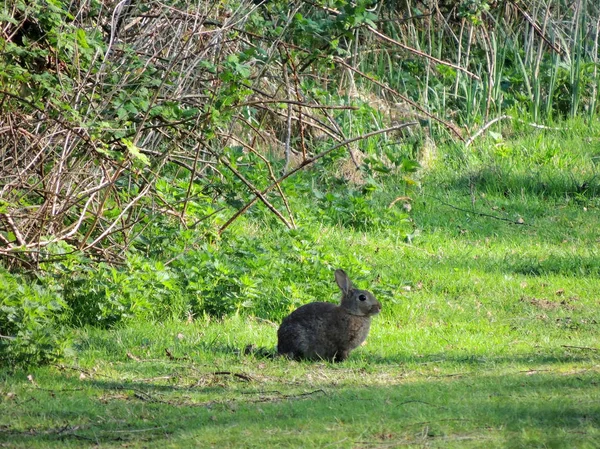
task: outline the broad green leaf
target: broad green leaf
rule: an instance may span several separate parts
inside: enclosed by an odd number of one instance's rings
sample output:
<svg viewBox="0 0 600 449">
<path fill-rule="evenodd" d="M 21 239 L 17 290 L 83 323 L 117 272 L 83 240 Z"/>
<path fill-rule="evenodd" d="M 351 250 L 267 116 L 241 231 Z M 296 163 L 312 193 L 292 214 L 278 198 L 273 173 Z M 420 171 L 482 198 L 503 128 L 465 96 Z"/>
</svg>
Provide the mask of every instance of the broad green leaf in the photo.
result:
<svg viewBox="0 0 600 449">
<path fill-rule="evenodd" d="M 134 143 L 127 139 L 121 139 L 121 141 L 125 146 L 133 158 L 139 161 L 146 166 L 150 165 L 150 162 L 147 156 L 141 153 L 140 148 L 135 145 Z"/>
</svg>

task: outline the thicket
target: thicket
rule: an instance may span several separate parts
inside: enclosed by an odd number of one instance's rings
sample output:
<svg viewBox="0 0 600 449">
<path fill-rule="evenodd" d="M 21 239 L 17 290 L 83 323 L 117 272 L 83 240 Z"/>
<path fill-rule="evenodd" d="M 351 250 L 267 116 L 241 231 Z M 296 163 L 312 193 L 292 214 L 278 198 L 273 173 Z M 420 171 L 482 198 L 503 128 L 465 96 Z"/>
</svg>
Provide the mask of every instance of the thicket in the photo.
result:
<svg viewBox="0 0 600 449">
<path fill-rule="evenodd" d="M 363 230 L 395 226 L 400 234 L 411 232 L 407 209 L 379 207 L 410 190 L 423 148 L 445 142 L 466 146 L 496 121 L 517 119 L 539 123 L 583 114 L 591 118 L 598 112 L 598 43 L 600 8 L 594 1 L 535 0 L 528 3 L 480 0 L 382 1 L 328 1 L 208 2 L 9 0 L 0 12 L 0 257 L 2 261 L 0 303 L 0 347 L 4 360 L 41 362 L 59 355 L 66 345 L 65 325 L 89 324 L 111 327 L 129 317 L 164 318 L 245 311 L 275 318 L 314 295 L 321 285 L 303 281 L 329 278 L 329 270 L 340 264 L 334 251 L 320 253 L 311 246 L 323 222 Z M 274 279 L 292 278 L 286 292 L 278 291 Z M 255 223 L 271 224 L 272 236 L 259 235 L 265 228 Z M 354 260 L 345 260 L 359 270 L 369 270 Z"/>
</svg>

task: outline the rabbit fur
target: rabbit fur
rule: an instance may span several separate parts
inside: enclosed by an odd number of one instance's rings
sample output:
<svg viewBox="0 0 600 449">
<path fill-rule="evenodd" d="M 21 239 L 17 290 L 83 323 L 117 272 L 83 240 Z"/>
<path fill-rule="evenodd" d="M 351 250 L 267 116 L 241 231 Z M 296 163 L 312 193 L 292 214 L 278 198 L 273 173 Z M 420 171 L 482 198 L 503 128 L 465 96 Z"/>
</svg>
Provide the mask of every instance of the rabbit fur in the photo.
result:
<svg viewBox="0 0 600 449">
<path fill-rule="evenodd" d="M 283 320 L 278 330 L 278 353 L 293 359 L 300 359 L 317 360 L 321 359 L 338 362 L 346 359 L 351 351 L 363 343 L 367 336 L 370 328 L 371 316 L 378 314 L 381 309 L 381 305 L 370 291 L 354 289 L 351 282 L 344 270 L 339 269 L 334 272 L 337 284 L 342 291 L 342 298 L 339 306 L 328 302 L 313 302 L 300 307 L 294 311 Z"/>
</svg>

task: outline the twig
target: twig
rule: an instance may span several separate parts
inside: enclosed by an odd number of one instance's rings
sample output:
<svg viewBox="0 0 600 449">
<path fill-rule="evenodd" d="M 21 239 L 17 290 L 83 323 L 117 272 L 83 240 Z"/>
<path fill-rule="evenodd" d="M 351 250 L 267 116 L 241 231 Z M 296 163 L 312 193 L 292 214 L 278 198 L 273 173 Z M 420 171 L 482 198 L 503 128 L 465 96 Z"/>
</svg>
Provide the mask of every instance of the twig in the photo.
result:
<svg viewBox="0 0 600 449">
<path fill-rule="evenodd" d="M 514 120 L 532 127 L 540 129 L 553 130 L 559 131 L 563 128 L 551 127 L 547 126 L 529 122 L 507 115 L 503 115 L 490 121 L 483 126 L 471 137 L 465 142 L 465 148 L 471 145 L 475 139 L 485 132 L 485 131 L 495 123 L 502 120 L 507 119 Z"/>
<path fill-rule="evenodd" d="M 274 183 L 276 181 L 276 177 L 271 164 L 268 160 L 262 153 L 233 134 L 230 134 L 224 137 L 230 138 L 236 141 L 245 148 L 254 154 L 263 161 L 269 172 L 269 176 Z M 294 218 L 289 202 L 282 189 L 280 185 L 277 185 L 277 190 L 282 200 L 290 218 L 290 222 L 292 226 L 292 230 L 296 228 L 296 224 Z M 290 148 L 287 146 L 286 151 Z M 286 154 L 286 160 L 287 158 L 287 152 Z"/>
<path fill-rule="evenodd" d="M 206 215 L 201 217 L 188 227 L 189 228 L 193 229 L 194 228 L 200 223 L 205 220 L 212 217 L 220 212 L 224 209 L 225 209 L 225 206 L 218 208 L 214 211 L 209 214 Z M 169 261 L 176 259 L 174 258 Z M 169 263 L 165 264 L 168 265 L 168 264 Z"/>
<path fill-rule="evenodd" d="M 404 44 L 381 33 L 372 27 L 367 24 L 367 28 L 378 37 L 383 40 L 393 44 L 410 52 L 430 60 L 438 64 L 447 66 L 455 69 L 464 73 L 468 75 L 472 78 L 480 81 L 480 77 L 466 69 L 455 64 L 445 61 L 443 61 L 428 54 L 415 49 Z"/>
<path fill-rule="evenodd" d="M 507 115 L 503 115 L 503 116 L 498 117 L 490 121 L 483 126 L 465 142 L 465 147 L 467 147 L 471 145 L 475 139 L 481 135 L 490 127 L 495 123 L 502 120 L 511 118 L 513 117 Z"/>
<path fill-rule="evenodd" d="M 166 375 L 168 376 L 161 376 L 149 378 L 137 379 L 134 382 L 139 383 L 154 382 L 160 380 L 164 380 L 177 379 L 180 377 L 176 376 Z"/>
<path fill-rule="evenodd" d="M 576 346 L 568 345 L 560 345 L 565 348 L 576 349 L 593 351 L 595 352 L 600 350 L 599 348 L 589 347 Z"/>
<path fill-rule="evenodd" d="M 321 389 L 311 391 L 295 395 L 284 395 L 283 397 L 286 399 L 300 398 L 310 396 L 314 394 L 320 393 L 323 394 L 327 394 L 325 390 Z"/>
<path fill-rule="evenodd" d="M 249 376 L 244 374 L 236 373 L 228 371 L 218 371 L 213 373 L 213 375 L 229 375 L 243 380 L 247 382 L 251 382 L 253 379 Z"/>
<path fill-rule="evenodd" d="M 280 177 L 279 179 L 259 193 L 263 196 L 278 185 L 283 181 L 292 175 L 308 166 L 335 150 L 341 147 L 360 140 L 363 140 L 376 135 L 401 129 L 409 126 L 413 126 L 417 124 L 417 122 L 409 122 L 398 125 L 389 128 L 377 130 L 363 135 L 345 140 L 316 155 L 311 158 L 304 161 L 298 166 Z M 256 196 L 240 209 L 219 229 L 218 233 L 221 234 L 240 216 L 244 213 L 260 198 L 257 194 Z"/>
<path fill-rule="evenodd" d="M 132 360 L 140 362 L 141 360 L 140 358 L 134 355 L 130 352 L 127 352 L 126 354 L 128 358 L 132 359 Z"/>
<path fill-rule="evenodd" d="M 181 220 L 184 221 L 188 204 L 192 195 L 192 191 L 194 183 L 196 177 L 197 167 L 199 161 L 200 155 L 200 146 L 196 145 L 193 163 L 192 166 L 192 170 L 190 173 L 190 177 L 183 205 L 181 209 Z"/>
<path fill-rule="evenodd" d="M 339 105 L 328 105 L 312 104 L 304 102 L 292 100 L 282 99 L 263 99 L 241 103 L 237 106 L 254 106 L 273 103 L 276 104 L 283 103 L 281 104 L 293 105 L 308 108 L 323 110 L 358 110 L 359 108 L 355 106 Z"/>
<path fill-rule="evenodd" d="M 118 390 L 129 390 L 134 392 L 134 397 L 141 400 L 146 401 L 168 404 L 169 405 L 174 405 L 170 402 L 157 399 L 142 390 L 134 388 L 127 386 L 119 386 L 115 388 Z"/>
<path fill-rule="evenodd" d="M 168 358 L 173 361 L 188 360 L 190 360 L 189 357 L 175 357 L 168 348 L 165 348 L 165 353 Z"/>
<path fill-rule="evenodd" d="M 287 171 L 290 163 L 291 157 L 291 147 L 290 149 L 292 130 L 292 105 L 289 101 L 287 104 L 287 110 L 286 131 L 284 148 L 285 160 L 283 172 Z M 288 96 L 291 96 L 291 88 L 289 82 L 289 80 L 287 64 L 283 64 L 283 70 L 284 80 Z"/>
<path fill-rule="evenodd" d="M 554 127 L 547 126 L 529 122 L 520 119 L 512 118 L 515 120 L 528 125 L 532 127 L 540 129 L 553 130 L 560 131 L 564 130 L 564 128 Z"/>
<path fill-rule="evenodd" d="M 303 398 L 319 393 L 326 395 L 328 393 L 322 389 L 318 389 L 312 391 L 298 394 L 294 394 L 286 395 L 282 394 L 278 391 L 272 392 L 280 396 L 275 397 L 271 396 L 267 397 L 262 397 L 248 401 L 246 402 L 255 403 L 273 402 L 275 401 L 289 399 L 299 399 Z"/>
<path fill-rule="evenodd" d="M 115 433 L 136 433 L 147 432 L 156 430 L 160 429 L 164 429 L 168 426 L 164 425 L 166 426 L 160 426 L 148 428 L 140 429 L 135 429 L 115 430 L 105 430 L 106 432 Z"/>
<path fill-rule="evenodd" d="M 7 213 L 0 213 L 0 218 L 4 218 L 5 220 L 11 228 L 20 246 L 26 246 L 26 242 L 20 231 L 14 222 L 14 221 L 11 216 Z"/>
<path fill-rule="evenodd" d="M 412 198 L 408 196 L 400 196 L 395 199 L 388 205 L 388 209 L 393 207 L 396 203 L 400 201 L 411 202 L 412 200 Z"/>
<path fill-rule="evenodd" d="M 234 167 L 223 157 L 215 152 L 213 152 L 214 156 L 237 177 L 241 181 L 250 189 L 255 196 L 256 199 L 260 199 L 260 201 L 284 223 L 288 229 L 295 229 L 295 225 L 289 222 L 268 200 L 265 196 L 266 192 L 262 192 L 249 181 Z M 221 233 L 221 230 L 218 231 Z"/>
<path fill-rule="evenodd" d="M 294 58 L 290 54 L 289 49 L 285 46 L 283 46 L 287 58 L 288 64 L 292 70 L 291 70 L 293 78 L 294 84 L 293 92 L 295 92 L 297 101 L 304 103 L 304 99 L 301 93 L 303 91 L 301 82 L 298 75 L 298 67 L 294 62 Z M 304 112 L 302 106 L 298 106 L 298 115 L 299 119 L 298 123 L 300 139 L 300 144 L 302 151 L 303 160 L 306 160 L 307 152 L 305 134 L 305 129 L 303 117 Z M 327 116 L 330 113 L 325 109 L 320 109 L 320 112 Z M 287 166 L 284 171 L 287 171 Z"/>
<path fill-rule="evenodd" d="M 438 408 L 442 408 L 446 409 L 447 407 L 442 406 L 430 403 L 425 401 L 417 400 L 410 400 L 398 404 L 396 405 L 400 406 L 413 403 L 417 403 L 426 405 Z"/>
<path fill-rule="evenodd" d="M 111 26 L 111 31 L 108 45 L 102 62 L 98 73 L 101 73 L 105 64 L 110 53 L 118 32 L 118 23 L 120 22 L 123 6 L 130 0 L 121 0 L 116 6 L 112 13 Z"/>
<path fill-rule="evenodd" d="M 519 225 L 534 227 L 533 225 L 527 223 L 501 217 L 473 210 L 464 209 L 446 202 L 444 200 L 432 195 L 427 194 L 423 195 L 434 199 L 446 206 L 451 208 L 462 212 L 471 213 L 479 216 L 486 217 L 508 222 L 512 224 Z"/>
<path fill-rule="evenodd" d="M 518 2 L 510 1 L 530 24 L 534 30 L 545 42 L 551 49 L 557 53 L 562 56 L 564 55 L 564 51 L 553 44 L 545 35 L 544 31 L 540 29 L 539 25 L 532 19 L 530 15 L 521 8 L 517 3 Z"/>
</svg>

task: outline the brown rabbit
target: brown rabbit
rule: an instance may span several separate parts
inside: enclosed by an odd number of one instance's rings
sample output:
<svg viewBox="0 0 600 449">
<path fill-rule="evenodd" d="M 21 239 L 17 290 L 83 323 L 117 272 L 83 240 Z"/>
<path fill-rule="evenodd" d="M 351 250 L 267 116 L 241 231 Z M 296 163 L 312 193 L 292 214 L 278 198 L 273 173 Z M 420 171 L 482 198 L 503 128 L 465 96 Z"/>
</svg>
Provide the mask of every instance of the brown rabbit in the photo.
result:
<svg viewBox="0 0 600 449">
<path fill-rule="evenodd" d="M 296 359 L 342 361 L 346 359 L 351 351 L 364 342 L 370 329 L 371 316 L 378 314 L 381 310 L 381 306 L 372 293 L 365 290 L 354 289 L 350 280 L 344 270 L 338 269 L 335 273 L 335 279 L 343 294 L 340 305 L 324 302 L 313 302 L 300 307 L 284 319 L 278 330 L 278 353 Z"/>
</svg>

